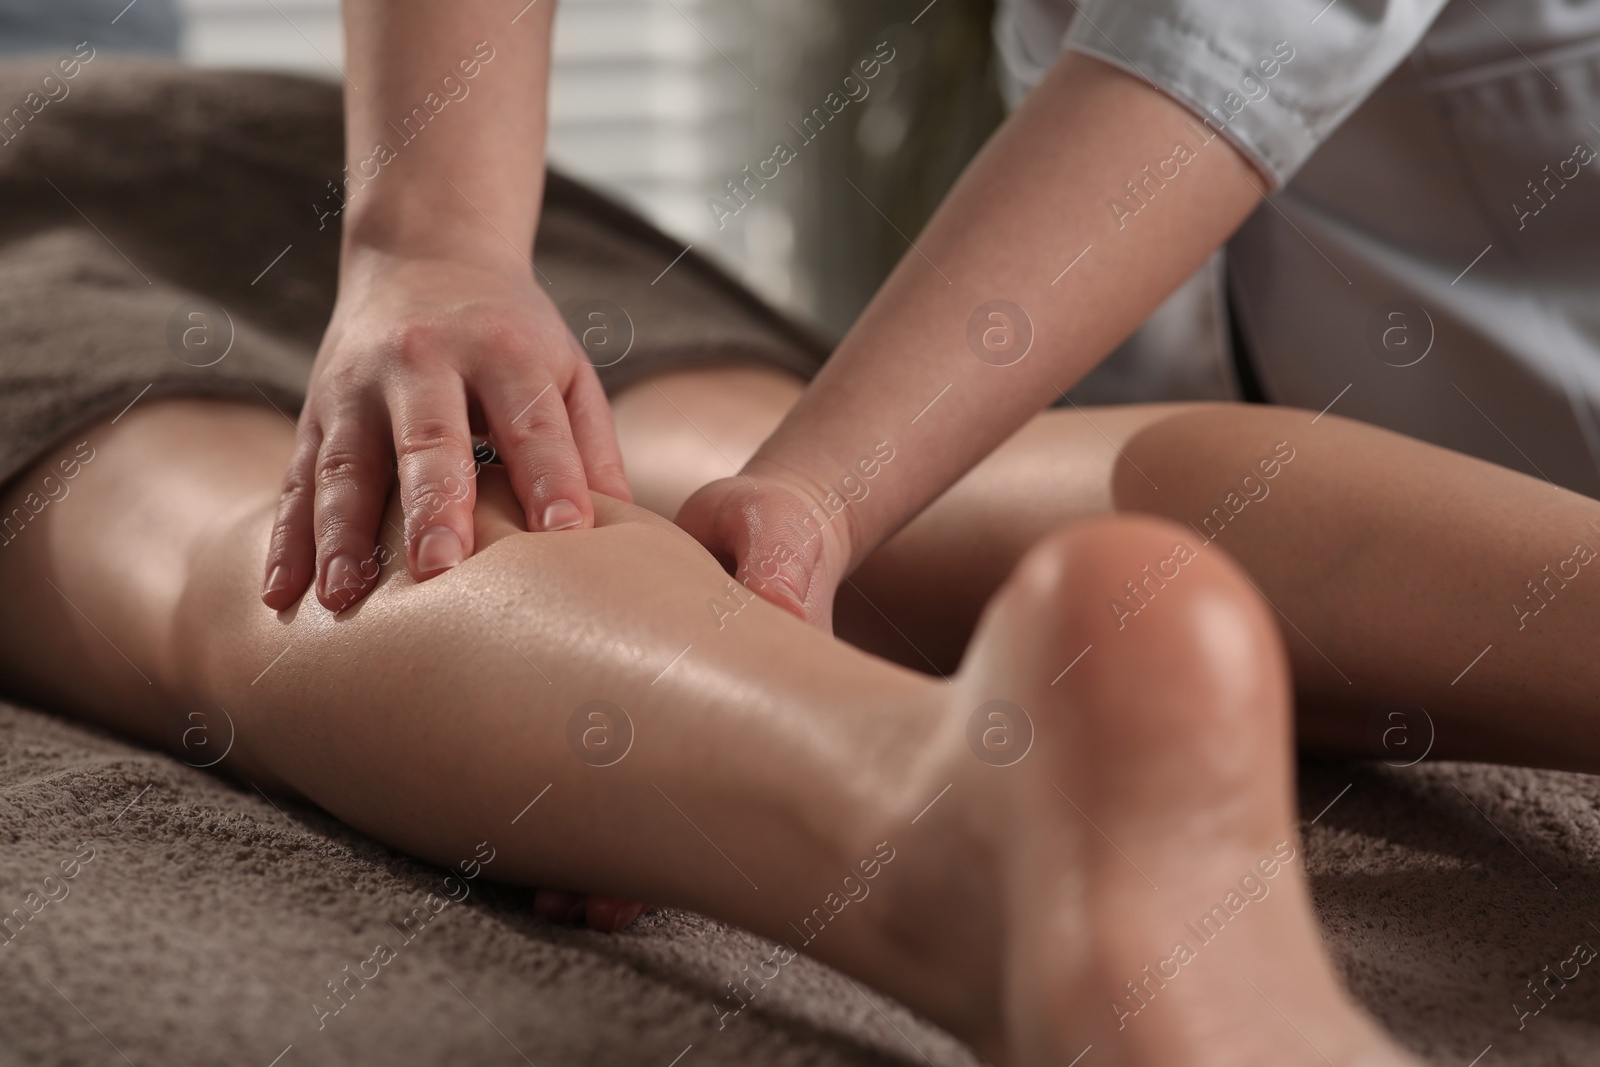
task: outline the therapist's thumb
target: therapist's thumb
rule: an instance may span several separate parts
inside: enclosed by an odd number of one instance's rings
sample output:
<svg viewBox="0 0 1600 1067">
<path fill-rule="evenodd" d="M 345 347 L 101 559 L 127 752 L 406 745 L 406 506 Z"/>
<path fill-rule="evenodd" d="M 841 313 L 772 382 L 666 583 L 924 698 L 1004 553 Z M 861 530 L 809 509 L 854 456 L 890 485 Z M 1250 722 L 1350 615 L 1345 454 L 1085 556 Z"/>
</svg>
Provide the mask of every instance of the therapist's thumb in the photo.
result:
<svg viewBox="0 0 1600 1067">
<path fill-rule="evenodd" d="M 697 538 L 739 582 L 765 600 L 831 633 L 833 601 L 837 583 L 826 510 L 798 488 L 758 484 L 740 475 L 706 485 L 687 501 L 677 517 L 678 525 Z"/>
</svg>

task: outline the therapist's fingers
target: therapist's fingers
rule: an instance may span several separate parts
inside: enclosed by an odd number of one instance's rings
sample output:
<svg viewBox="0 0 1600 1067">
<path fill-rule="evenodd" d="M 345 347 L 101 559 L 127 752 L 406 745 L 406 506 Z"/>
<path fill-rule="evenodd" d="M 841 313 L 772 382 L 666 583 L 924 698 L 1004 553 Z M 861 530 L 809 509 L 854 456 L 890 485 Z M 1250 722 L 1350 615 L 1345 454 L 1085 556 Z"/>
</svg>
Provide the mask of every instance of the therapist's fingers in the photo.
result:
<svg viewBox="0 0 1600 1067">
<path fill-rule="evenodd" d="M 527 529 L 532 532 L 553 531 L 593 526 L 593 511 L 584 469 L 569 423 L 562 389 L 551 377 L 536 370 L 521 374 L 514 366 L 485 372 L 474 385 L 494 447 L 505 467 L 514 492 L 524 507 Z"/>
<path fill-rule="evenodd" d="M 631 490 L 625 474 L 623 456 L 617 439 L 611 407 L 593 367 L 586 362 L 580 363 L 566 397 L 566 405 L 574 440 L 581 457 L 589 488 L 620 500 L 632 502 Z"/>
<path fill-rule="evenodd" d="M 572 923 L 583 917 L 586 904 L 583 895 L 560 890 L 537 889 L 534 896 L 534 912 L 551 923 Z"/>
<path fill-rule="evenodd" d="M 643 902 L 634 902 L 599 896 L 589 896 L 585 902 L 584 917 L 589 927 L 600 932 L 616 933 L 630 925 L 649 908 Z"/>
<path fill-rule="evenodd" d="M 534 910 L 541 918 L 558 923 L 576 923 L 583 920 L 592 929 L 603 932 L 617 932 L 627 927 L 648 909 L 648 905 L 600 896 L 585 896 L 565 891 L 542 889 L 536 891 L 534 898 Z"/>
<path fill-rule="evenodd" d="M 331 421 L 320 445 L 313 470 L 315 499 L 313 517 L 319 573 L 316 592 L 320 602 L 331 611 L 340 612 L 354 605 L 374 587 L 380 564 L 374 553 L 375 536 L 393 479 L 388 435 L 369 411 L 350 409 Z"/>
<path fill-rule="evenodd" d="M 321 433 L 313 425 L 302 424 L 296 447 L 286 472 L 279 504 L 269 540 L 261 597 L 264 604 L 276 611 L 286 610 L 300 598 L 310 584 L 315 571 L 316 560 L 312 526 L 314 498 L 314 468 L 317 457 L 316 439 Z"/>
<path fill-rule="evenodd" d="M 766 600 L 808 622 L 824 625 L 811 609 L 813 578 L 822 550 L 822 542 L 807 525 L 810 513 L 803 497 L 787 489 L 762 486 L 741 475 L 712 482 L 692 495 L 680 510 L 674 522 L 703 544 L 739 581 Z"/>
<path fill-rule="evenodd" d="M 445 369 L 427 376 L 409 376 L 397 383 L 388 402 L 404 520 L 404 535 L 407 564 L 411 576 L 419 581 L 455 567 L 474 552 L 475 469 L 464 383 L 456 371 Z"/>
<path fill-rule="evenodd" d="M 743 490 L 723 508 L 719 518 L 725 540 L 738 561 L 734 578 L 766 600 L 825 630 L 831 630 L 833 590 L 823 574 L 824 540 L 816 530 L 815 503 L 786 488 L 764 487 Z"/>
</svg>

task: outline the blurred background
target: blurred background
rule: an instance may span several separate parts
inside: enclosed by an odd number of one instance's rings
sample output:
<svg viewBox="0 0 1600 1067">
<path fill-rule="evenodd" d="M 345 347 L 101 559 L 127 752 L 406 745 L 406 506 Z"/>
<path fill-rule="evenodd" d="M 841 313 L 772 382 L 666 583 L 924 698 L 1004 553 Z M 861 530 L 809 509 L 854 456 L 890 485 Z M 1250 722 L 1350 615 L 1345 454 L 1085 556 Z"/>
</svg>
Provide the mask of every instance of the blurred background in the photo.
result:
<svg viewBox="0 0 1600 1067">
<path fill-rule="evenodd" d="M 557 3 L 549 152 L 551 164 L 606 191 L 721 265 L 771 302 L 835 340 L 847 330 L 965 165 L 1004 116 L 998 61 L 992 42 L 995 0 L 536 0 Z M 338 81 L 344 52 L 338 0 L 0 0 L 0 52 L 63 51 L 87 37 L 97 48 L 148 52 L 200 66 L 282 70 Z M 1228 349 L 1220 253 L 1111 356 L 1069 392 L 1077 404 L 1238 397 Z M 810 141 L 796 130 L 862 61 L 876 56 L 893 56 Z M 781 140 L 798 154 L 761 187 L 752 181 L 742 207 L 727 186 L 770 158 Z M 716 197 L 728 206 L 720 214 L 708 204 Z M 510 13 L 529 0 L 504 0 Z"/>
<path fill-rule="evenodd" d="M 991 0 L 558 0 L 549 154 L 552 164 L 603 189 L 722 265 L 772 302 L 835 338 L 849 326 L 968 159 L 1002 117 L 990 36 Z M 89 38 L 95 46 L 166 53 L 200 66 L 287 70 L 337 80 L 344 48 L 337 0 L 30 0 L 0 0 L 0 46 L 9 51 L 51 50 Z M 807 145 L 790 128 L 822 102 L 883 41 L 895 56 L 868 85 L 867 96 L 848 105 Z M 799 153 L 735 215 L 718 218 L 706 201 L 717 196 L 737 208 L 724 186 L 769 157 L 781 139 Z"/>
</svg>

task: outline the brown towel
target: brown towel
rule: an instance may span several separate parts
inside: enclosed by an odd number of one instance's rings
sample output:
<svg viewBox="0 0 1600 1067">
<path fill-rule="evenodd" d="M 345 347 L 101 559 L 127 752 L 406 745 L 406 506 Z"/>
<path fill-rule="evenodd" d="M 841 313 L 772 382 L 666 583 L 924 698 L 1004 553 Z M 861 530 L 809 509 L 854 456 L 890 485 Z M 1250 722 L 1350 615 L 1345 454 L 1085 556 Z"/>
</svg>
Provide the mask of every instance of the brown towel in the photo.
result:
<svg viewBox="0 0 1600 1067">
<path fill-rule="evenodd" d="M 332 186 L 343 174 L 340 94 L 335 85 L 280 75 L 188 71 L 165 65 L 129 64 L 101 56 L 81 64 L 58 101 L 36 95 L 41 79 L 57 62 L 47 57 L 0 64 L 0 107 L 45 100 L 37 114 L 0 131 L 0 485 L 82 423 L 115 414 L 135 399 L 180 392 L 268 400 L 293 416 L 333 301 L 339 236 Z M 554 173 L 547 184 L 535 262 L 557 305 L 575 321 L 597 301 L 624 311 L 611 326 L 618 340 L 631 335 L 631 347 L 618 362 L 594 358 L 608 392 L 668 367 L 717 362 L 760 362 L 809 378 L 826 354 L 824 342 L 769 308 L 692 250 L 675 263 L 684 246 L 613 202 Z"/>
<path fill-rule="evenodd" d="M 480 880 L 418 931 L 402 925 L 430 893 L 446 897 L 445 872 L 399 855 L 312 808 L 280 802 L 78 724 L 0 703 L 0 919 L 0 989 L 0 1064 L 118 1063 L 111 1042 L 138 1065 L 268 1064 L 292 1044 L 280 1065 L 523 1063 L 513 1046 L 534 1063 L 667 1065 L 692 1045 L 680 1064 L 974 1064 L 970 1052 L 881 995 L 802 957 L 742 1013 L 719 1026 L 716 996 L 773 948 L 752 935 L 685 913 L 659 910 L 616 937 L 550 926 L 531 915 L 530 893 Z M 1599 975 L 1586 965 L 1537 1013 L 1525 980 L 1564 970 L 1578 942 L 1600 949 L 1600 911 L 1587 884 L 1600 874 L 1600 788 L 1591 776 L 1428 762 L 1406 769 L 1343 763 L 1305 766 L 1300 789 L 1314 893 L 1337 967 L 1365 1005 L 1405 1043 L 1438 1064 L 1464 1067 L 1492 1044 L 1479 1066 L 1591 1064 L 1600 1034 Z M 383 941 L 398 956 L 328 1018 L 328 981 L 344 982 Z M 93 858 L 62 877 L 87 844 Z M 1281 1025 L 1264 1003 L 1260 1025 Z"/>
<path fill-rule="evenodd" d="M 131 1062 L 142 1067 L 369 1065 L 636 1065 L 706 1067 L 977 1063 L 963 1047 L 886 998 L 802 956 L 737 1015 L 718 1021 L 731 1001 L 725 984 L 773 954 L 774 947 L 745 932 L 681 912 L 655 911 L 620 936 L 552 926 L 532 915 L 531 893 L 487 881 L 445 883 L 446 872 L 399 855 L 314 809 L 278 801 L 79 725 L 0 703 L 0 921 L 0 1033 L 0 1063 L 47 1066 Z M 431 896 L 449 902 L 424 922 L 415 916 Z M 366 965 L 380 943 L 395 954 L 386 964 Z"/>
</svg>

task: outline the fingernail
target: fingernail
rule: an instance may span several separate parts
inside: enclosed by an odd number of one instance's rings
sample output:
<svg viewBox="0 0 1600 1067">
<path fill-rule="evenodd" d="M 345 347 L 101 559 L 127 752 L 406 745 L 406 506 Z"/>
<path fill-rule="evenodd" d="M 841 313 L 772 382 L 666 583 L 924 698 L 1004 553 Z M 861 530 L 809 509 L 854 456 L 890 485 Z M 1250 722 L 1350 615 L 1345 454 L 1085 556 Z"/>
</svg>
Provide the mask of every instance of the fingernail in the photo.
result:
<svg viewBox="0 0 1600 1067">
<path fill-rule="evenodd" d="M 784 578 L 756 579 L 761 588 L 757 591 L 769 594 L 765 598 L 776 606 L 788 611 L 805 622 L 806 618 L 804 602 Z"/>
<path fill-rule="evenodd" d="M 582 513 L 574 503 L 565 499 L 559 499 L 546 506 L 541 519 L 541 528 L 547 532 L 573 528 L 581 525 L 583 521 Z"/>
<path fill-rule="evenodd" d="M 265 596 L 289 587 L 290 581 L 290 570 L 286 565 L 278 564 L 272 568 L 263 585 L 262 595 Z"/>
<path fill-rule="evenodd" d="M 324 594 L 329 597 L 336 593 L 360 590 L 366 585 L 361 575 L 359 558 L 352 554 L 342 554 L 331 559 L 324 574 Z"/>
<path fill-rule="evenodd" d="M 634 903 L 620 908 L 615 914 L 612 927 L 610 932 L 619 932 L 626 928 L 639 918 L 646 909 L 646 905 L 642 903 Z"/>
<path fill-rule="evenodd" d="M 425 531 L 418 540 L 416 558 L 419 572 L 426 574 L 450 569 L 460 564 L 464 557 L 462 542 L 454 531 L 448 527 L 436 526 Z"/>
</svg>

